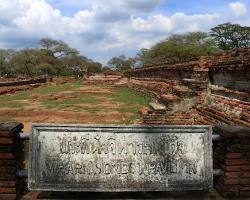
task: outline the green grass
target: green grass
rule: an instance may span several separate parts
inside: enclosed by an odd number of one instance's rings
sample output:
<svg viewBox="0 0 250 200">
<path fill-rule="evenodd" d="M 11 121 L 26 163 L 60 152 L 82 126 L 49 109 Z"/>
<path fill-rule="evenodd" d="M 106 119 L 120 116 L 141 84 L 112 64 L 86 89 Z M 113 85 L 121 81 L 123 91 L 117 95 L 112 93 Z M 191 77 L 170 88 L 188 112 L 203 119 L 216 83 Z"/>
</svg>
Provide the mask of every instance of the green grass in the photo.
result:
<svg viewBox="0 0 250 200">
<path fill-rule="evenodd" d="M 138 108 L 137 107 L 133 107 L 129 106 L 131 107 L 122 107 L 117 109 L 118 112 L 123 113 L 138 113 Z"/>
<path fill-rule="evenodd" d="M 127 104 L 128 105 L 142 105 L 146 106 L 148 105 L 150 101 L 149 98 L 144 97 L 137 94 L 134 90 L 127 87 L 119 87 L 114 89 L 112 94 L 110 96 L 114 101 L 118 102 L 122 102 Z"/>
<path fill-rule="evenodd" d="M 100 111 L 101 111 L 101 110 L 95 107 L 91 108 L 85 108 L 84 110 L 90 113 L 96 113 Z"/>
<path fill-rule="evenodd" d="M 142 117 L 138 113 L 138 109 L 142 106 L 148 106 L 150 99 L 142 96 L 138 95 L 134 90 L 127 87 L 117 87 L 112 89 L 112 94 L 83 94 L 78 97 L 71 97 L 60 99 L 44 99 L 40 102 L 45 108 L 49 109 L 62 110 L 64 111 L 83 112 L 95 113 L 100 112 L 109 112 L 116 111 L 120 113 L 130 113 L 130 117 L 123 122 L 128 124 Z M 21 91 L 11 95 L 4 95 L 0 96 L 0 107 L 20 109 L 24 109 L 27 104 L 26 102 L 21 102 L 22 100 L 26 100 L 30 99 L 32 94 L 46 94 L 50 93 L 54 94 L 66 91 L 71 91 L 76 90 L 80 87 L 84 86 L 81 81 L 77 81 L 73 83 L 68 83 L 60 85 L 46 86 L 27 91 Z M 110 102 L 111 108 L 101 106 L 103 102 Z M 113 104 L 117 104 L 121 106 L 116 108 L 117 107 L 112 108 Z M 93 87 L 104 87 L 106 86 L 100 85 L 93 85 Z"/>
<path fill-rule="evenodd" d="M 21 102 L 17 102 L 23 100 L 28 100 L 31 96 L 33 94 L 40 94 L 57 93 L 65 91 L 70 91 L 78 88 L 82 86 L 83 85 L 82 82 L 78 81 L 77 81 L 73 83 L 68 83 L 60 85 L 46 86 L 41 87 L 26 91 L 20 91 L 10 95 L 1 95 L 0 98 L 0 103 L 1 107 L 12 108 L 22 108 L 27 105 L 27 103 Z M 50 103 L 53 104 L 53 102 Z"/>
<path fill-rule="evenodd" d="M 68 83 L 60 85 L 56 85 L 50 86 L 40 87 L 33 90 L 33 93 L 43 94 L 52 93 L 58 93 L 66 91 L 70 91 L 78 88 L 82 86 L 83 86 L 81 82 L 79 81 L 77 81 L 73 83 Z"/>
<path fill-rule="evenodd" d="M 98 99 L 94 96 L 83 96 L 79 98 L 68 98 L 60 100 L 61 99 L 55 100 L 44 100 L 42 103 L 45 107 L 50 109 L 54 108 L 59 109 L 67 108 L 73 106 L 75 107 L 80 104 L 97 104 L 100 100 Z M 76 107 L 75 111 L 78 108 Z M 80 109 L 80 106 L 79 107 Z"/>
<path fill-rule="evenodd" d="M 20 91 L 18 92 L 14 93 L 16 94 L 6 95 L 1 95 L 0 98 L 0 102 L 2 102 L 7 101 L 5 102 L 20 100 L 25 100 L 29 98 L 31 94 L 31 91 Z"/>
<path fill-rule="evenodd" d="M 135 113 L 137 114 L 134 114 L 130 116 L 124 121 L 122 122 L 125 124 L 133 124 L 136 120 L 140 120 L 141 119 L 141 115 L 139 113 Z"/>
<path fill-rule="evenodd" d="M 25 100 L 29 98 L 31 94 L 31 92 L 29 91 L 21 91 L 14 94 L 10 95 L 1 95 L 0 98 L 0 107 L 13 108 L 19 108 L 21 109 L 26 105 L 28 104 L 24 102 L 19 102 L 17 101 L 24 100 Z"/>
</svg>

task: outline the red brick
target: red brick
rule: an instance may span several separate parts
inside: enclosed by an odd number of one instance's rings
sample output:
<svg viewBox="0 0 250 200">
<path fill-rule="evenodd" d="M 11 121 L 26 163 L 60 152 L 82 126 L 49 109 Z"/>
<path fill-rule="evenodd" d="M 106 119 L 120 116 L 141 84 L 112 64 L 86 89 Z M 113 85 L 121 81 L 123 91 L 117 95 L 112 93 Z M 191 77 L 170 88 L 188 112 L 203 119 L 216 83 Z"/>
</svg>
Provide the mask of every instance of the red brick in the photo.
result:
<svg viewBox="0 0 250 200">
<path fill-rule="evenodd" d="M 250 191 L 240 191 L 240 197 L 250 197 Z"/>
<path fill-rule="evenodd" d="M 243 165 L 239 166 L 241 165 L 237 166 L 223 166 L 219 165 L 223 168 L 224 171 L 228 172 L 233 171 L 237 172 L 238 171 L 250 171 L 250 165 Z"/>
<path fill-rule="evenodd" d="M 241 178 L 240 180 L 240 184 L 243 185 L 249 185 L 250 183 L 250 178 Z"/>
<path fill-rule="evenodd" d="M 239 178 L 241 174 L 241 172 L 225 172 L 224 174 L 225 178 Z"/>
<path fill-rule="evenodd" d="M 250 178 L 250 171 L 243 171 L 245 172 L 241 172 L 241 178 Z"/>
<path fill-rule="evenodd" d="M 224 157 L 233 159 L 237 158 L 241 158 L 242 157 L 242 153 L 226 153 L 226 156 Z"/>
<path fill-rule="evenodd" d="M 250 160 L 244 159 L 226 159 L 225 161 L 226 165 L 250 165 Z"/>
<path fill-rule="evenodd" d="M 215 184 L 214 187 L 223 197 L 238 197 L 239 195 L 239 191 L 237 187 L 238 186 L 229 186 L 231 187 L 224 186 L 221 184 Z"/>
<path fill-rule="evenodd" d="M 225 172 L 224 175 L 226 178 L 250 178 L 250 171 L 243 171 L 239 172 Z"/>
<path fill-rule="evenodd" d="M 3 173 L 15 173 L 16 172 L 16 168 L 14 167 L 6 166 L 8 167 L 1 167 L 0 165 L 0 174 Z"/>
<path fill-rule="evenodd" d="M 0 187 L 15 187 L 16 183 L 15 181 L 0 181 Z"/>
<path fill-rule="evenodd" d="M 0 187 L 0 194 L 15 194 L 16 192 L 16 188 L 12 188 Z"/>
<path fill-rule="evenodd" d="M 0 160 L 9 159 L 14 159 L 15 157 L 16 156 L 12 153 L 0 153 Z"/>
<path fill-rule="evenodd" d="M 220 177 L 219 180 L 219 182 L 225 185 L 238 185 L 240 183 L 240 179 L 238 178 L 230 178 Z"/>
<path fill-rule="evenodd" d="M 9 145 L 14 143 L 14 140 L 11 138 L 6 138 L 2 137 L 4 138 L 0 138 L 0 144 L 9 144 Z"/>
<path fill-rule="evenodd" d="M 13 160 L 1 160 L 0 158 L 0 166 L 15 166 L 16 164 L 16 160 L 12 159 Z"/>
<path fill-rule="evenodd" d="M 0 194 L 0 200 L 16 200 L 16 194 Z"/>
<path fill-rule="evenodd" d="M 227 146 L 227 150 L 231 152 L 249 152 L 250 150 L 250 145 L 236 144 L 232 144 L 234 145 Z"/>
<path fill-rule="evenodd" d="M 14 134 L 8 131 L 3 131 L 5 130 L 1 131 L 0 132 L 0 137 L 13 137 L 14 135 Z"/>
<path fill-rule="evenodd" d="M 2 174 L 0 177 L 0 181 L 9 181 L 10 180 L 11 181 L 16 179 L 16 175 L 12 174 Z"/>
<path fill-rule="evenodd" d="M 250 185 L 245 185 L 247 186 L 242 186 L 239 188 L 241 192 L 242 191 L 250 191 Z"/>
</svg>

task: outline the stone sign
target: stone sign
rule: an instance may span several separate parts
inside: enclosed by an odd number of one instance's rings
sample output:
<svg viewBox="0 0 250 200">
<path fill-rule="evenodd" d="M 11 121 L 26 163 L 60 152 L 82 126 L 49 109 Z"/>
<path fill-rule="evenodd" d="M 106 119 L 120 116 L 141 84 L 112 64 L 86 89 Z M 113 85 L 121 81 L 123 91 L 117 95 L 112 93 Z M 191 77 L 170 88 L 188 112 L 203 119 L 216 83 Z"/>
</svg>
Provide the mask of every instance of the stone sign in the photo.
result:
<svg viewBox="0 0 250 200">
<path fill-rule="evenodd" d="M 28 185 L 30 190 L 49 191 L 161 191 L 194 190 L 206 190 L 212 187 L 212 179 L 213 175 L 212 162 L 212 132 L 210 126 L 162 126 L 106 125 L 62 125 L 40 124 L 33 124 L 32 133 L 30 139 L 30 152 Z"/>
</svg>

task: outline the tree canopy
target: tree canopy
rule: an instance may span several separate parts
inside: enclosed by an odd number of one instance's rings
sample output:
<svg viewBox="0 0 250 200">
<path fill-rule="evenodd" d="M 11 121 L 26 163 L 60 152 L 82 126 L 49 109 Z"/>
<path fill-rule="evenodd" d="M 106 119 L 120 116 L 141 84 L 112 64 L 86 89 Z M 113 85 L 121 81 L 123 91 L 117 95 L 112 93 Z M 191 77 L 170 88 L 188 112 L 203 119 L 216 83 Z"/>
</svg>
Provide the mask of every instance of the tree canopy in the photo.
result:
<svg viewBox="0 0 250 200">
<path fill-rule="evenodd" d="M 40 40 L 38 48 L 29 49 L 25 49 L 17 51 L 10 49 L 0 49 L 0 75 L 4 75 L 11 76 L 20 74 L 21 75 L 31 76 L 38 75 L 54 75 L 61 76 L 74 75 L 78 77 L 83 75 L 83 73 L 94 73 L 102 71 L 102 64 L 94 61 L 84 56 L 80 55 L 79 51 L 71 47 L 63 41 L 59 40 L 54 40 L 49 38 L 45 38 Z"/>
<path fill-rule="evenodd" d="M 130 58 L 125 57 L 127 56 L 121 55 L 120 56 L 111 58 L 108 62 L 108 66 L 119 71 L 125 71 L 131 69 L 134 65 L 136 61 L 134 60 L 136 59 Z"/>
<path fill-rule="evenodd" d="M 144 49 L 140 54 L 144 61 L 145 62 L 149 62 L 170 61 L 168 62 L 175 61 L 181 61 L 190 59 L 197 58 L 204 55 L 209 55 L 215 52 L 219 51 L 214 40 L 210 37 L 208 33 L 200 32 L 191 32 L 186 34 L 176 34 L 172 35 L 163 41 L 158 43 L 148 50 Z"/>
<path fill-rule="evenodd" d="M 238 48 L 250 47 L 250 27 L 246 26 L 242 26 L 238 24 L 225 23 L 223 24 L 217 25 L 216 27 L 212 28 L 210 34 L 214 39 L 219 47 L 220 48 L 224 50 L 228 50 Z"/>
</svg>

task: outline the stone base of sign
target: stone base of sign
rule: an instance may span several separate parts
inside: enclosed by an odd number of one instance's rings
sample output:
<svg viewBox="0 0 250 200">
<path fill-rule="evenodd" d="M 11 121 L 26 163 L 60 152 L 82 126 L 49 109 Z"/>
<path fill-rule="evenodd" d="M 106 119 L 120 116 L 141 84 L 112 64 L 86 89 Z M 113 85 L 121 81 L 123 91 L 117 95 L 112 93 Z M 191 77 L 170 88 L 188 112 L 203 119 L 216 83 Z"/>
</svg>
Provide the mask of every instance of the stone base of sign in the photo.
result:
<svg viewBox="0 0 250 200">
<path fill-rule="evenodd" d="M 13 200 L 17 198 L 20 194 L 25 184 L 23 179 L 17 177 L 17 173 L 19 169 L 23 168 L 24 153 L 23 152 L 23 146 L 19 139 L 19 133 L 22 131 L 23 125 L 19 123 L 0 123 L 0 200 Z"/>
<path fill-rule="evenodd" d="M 222 138 L 220 142 L 214 144 L 214 164 L 218 166 L 215 168 L 220 168 L 224 171 L 223 176 L 215 179 L 214 186 L 221 195 L 228 198 L 231 197 L 233 198 L 238 197 L 250 197 L 250 128 L 230 126 L 231 127 L 221 127 L 217 129 L 220 134 Z"/>
</svg>

